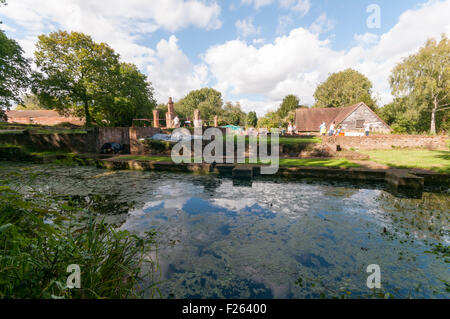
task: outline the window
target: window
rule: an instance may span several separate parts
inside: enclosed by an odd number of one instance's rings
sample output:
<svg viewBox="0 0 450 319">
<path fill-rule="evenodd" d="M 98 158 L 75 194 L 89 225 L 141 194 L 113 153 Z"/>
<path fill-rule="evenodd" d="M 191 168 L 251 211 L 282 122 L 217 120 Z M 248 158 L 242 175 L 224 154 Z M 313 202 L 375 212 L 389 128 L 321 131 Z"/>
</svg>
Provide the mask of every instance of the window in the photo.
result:
<svg viewBox="0 0 450 319">
<path fill-rule="evenodd" d="M 356 128 L 364 128 L 364 126 L 365 120 L 356 120 Z"/>
</svg>

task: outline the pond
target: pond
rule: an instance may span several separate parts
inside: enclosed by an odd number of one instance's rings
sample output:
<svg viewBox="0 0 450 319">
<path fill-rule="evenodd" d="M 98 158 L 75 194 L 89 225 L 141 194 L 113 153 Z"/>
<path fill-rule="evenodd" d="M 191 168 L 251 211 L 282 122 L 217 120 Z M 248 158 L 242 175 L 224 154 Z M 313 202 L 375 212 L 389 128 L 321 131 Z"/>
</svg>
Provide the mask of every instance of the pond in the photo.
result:
<svg viewBox="0 0 450 319">
<path fill-rule="evenodd" d="M 379 185 L 357 185 L 345 183 L 277 178 L 255 180 L 247 184 L 211 175 L 125 171 L 109 171 L 86 167 L 0 163 L 0 179 L 6 179 L 23 192 L 38 191 L 52 196 L 65 195 L 94 198 L 111 213 L 106 212 L 108 221 L 137 234 L 153 229 L 158 232 L 158 258 L 161 270 L 159 286 L 165 298 L 296 298 L 345 297 L 357 298 L 374 296 L 374 292 L 367 287 L 367 267 L 373 264 L 380 265 L 382 289 L 376 291 L 378 296 L 389 294 L 396 298 L 449 298 L 450 271 L 448 265 L 450 196 L 448 192 L 424 194 L 422 199 L 396 198 Z"/>
</svg>

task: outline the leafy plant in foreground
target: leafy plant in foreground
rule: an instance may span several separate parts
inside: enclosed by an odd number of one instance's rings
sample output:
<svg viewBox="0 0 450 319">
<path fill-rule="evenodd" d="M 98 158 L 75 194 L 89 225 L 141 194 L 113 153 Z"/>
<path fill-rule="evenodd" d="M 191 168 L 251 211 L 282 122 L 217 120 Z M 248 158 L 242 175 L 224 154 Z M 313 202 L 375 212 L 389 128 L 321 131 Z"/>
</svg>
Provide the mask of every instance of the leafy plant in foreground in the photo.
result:
<svg viewBox="0 0 450 319">
<path fill-rule="evenodd" d="M 157 271 L 157 263 L 149 255 L 155 251 L 155 232 L 147 232 L 144 237 L 139 237 L 126 231 L 122 231 L 91 218 L 86 222 L 77 221 L 77 208 L 65 209 L 67 214 L 61 214 L 55 209 L 55 205 L 49 205 L 41 196 L 26 197 L 6 186 L 0 186 L 0 298 L 136 298 L 146 296 L 152 297 L 159 292 L 154 281 L 154 275 Z M 75 263 L 81 267 L 81 289 L 69 289 L 66 285 L 68 275 L 66 267 Z"/>
</svg>

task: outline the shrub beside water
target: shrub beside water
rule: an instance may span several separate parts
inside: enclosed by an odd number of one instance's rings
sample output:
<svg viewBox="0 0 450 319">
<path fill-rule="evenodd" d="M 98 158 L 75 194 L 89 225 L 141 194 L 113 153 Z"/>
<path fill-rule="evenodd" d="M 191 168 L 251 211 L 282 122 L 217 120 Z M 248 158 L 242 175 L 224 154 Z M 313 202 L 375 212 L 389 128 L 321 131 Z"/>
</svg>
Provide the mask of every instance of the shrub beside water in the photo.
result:
<svg viewBox="0 0 450 319">
<path fill-rule="evenodd" d="M 76 217 L 80 210 L 70 205 L 49 203 L 39 195 L 25 196 L 6 186 L 0 186 L 0 298 L 133 298 L 153 296 L 159 291 L 156 285 L 154 275 L 157 271 L 157 263 L 149 257 L 155 250 L 155 232 L 149 232 L 142 237 L 115 228 L 91 217 L 83 222 Z M 68 276 L 67 267 L 72 264 L 79 265 L 81 270 L 81 289 L 70 289 L 66 286 Z"/>
</svg>

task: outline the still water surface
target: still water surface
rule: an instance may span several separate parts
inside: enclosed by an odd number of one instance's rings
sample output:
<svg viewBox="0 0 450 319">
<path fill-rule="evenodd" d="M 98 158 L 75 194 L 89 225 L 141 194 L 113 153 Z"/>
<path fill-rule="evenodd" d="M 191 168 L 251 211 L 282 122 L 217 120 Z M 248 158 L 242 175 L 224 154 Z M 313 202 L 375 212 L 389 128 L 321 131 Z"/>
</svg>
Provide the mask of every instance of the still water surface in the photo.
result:
<svg viewBox="0 0 450 319">
<path fill-rule="evenodd" d="M 296 181 L 285 179 L 258 180 L 243 184 L 230 179 L 207 175 L 202 175 L 123 171 L 113 172 L 87 167 L 69 167 L 50 165 L 32 165 L 10 164 L 2 167 L 0 177 L 14 170 L 19 173 L 14 182 L 21 185 L 22 191 L 37 190 L 50 194 L 99 197 L 115 211 L 106 218 L 123 228 L 139 234 L 153 229 L 158 232 L 158 258 L 163 282 L 159 285 L 164 297 L 183 298 L 278 298 L 367 297 L 373 295 L 366 285 L 368 264 L 377 264 L 381 267 L 382 294 L 389 293 L 398 298 L 415 297 L 448 298 L 450 277 L 448 250 L 450 198 L 449 193 L 425 193 L 422 199 L 396 198 L 380 186 L 304 180 Z M 429 253 L 438 242 L 447 247 L 447 253 Z M 117 207 L 126 207 L 117 214 Z"/>
</svg>

